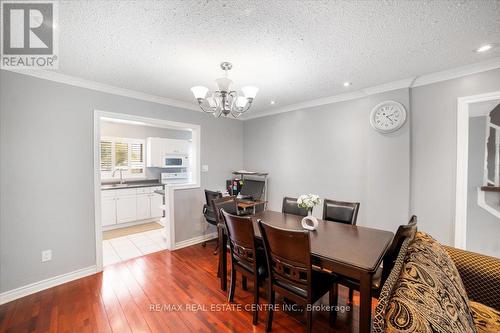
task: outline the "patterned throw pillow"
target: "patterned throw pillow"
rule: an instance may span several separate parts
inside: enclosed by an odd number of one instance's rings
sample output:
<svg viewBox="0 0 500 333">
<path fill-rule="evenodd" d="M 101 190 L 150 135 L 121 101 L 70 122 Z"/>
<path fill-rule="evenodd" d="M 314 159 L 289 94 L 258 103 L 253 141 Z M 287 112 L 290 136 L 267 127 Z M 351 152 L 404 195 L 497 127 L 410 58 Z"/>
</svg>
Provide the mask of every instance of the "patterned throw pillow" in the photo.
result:
<svg viewBox="0 0 500 333">
<path fill-rule="evenodd" d="M 425 332 L 460 333 L 477 332 L 474 323 L 467 296 L 458 272 L 453 262 L 446 252 L 439 243 L 427 234 L 418 232 L 413 241 L 409 244 L 400 275 L 386 309 L 385 316 L 386 332 Z"/>
</svg>

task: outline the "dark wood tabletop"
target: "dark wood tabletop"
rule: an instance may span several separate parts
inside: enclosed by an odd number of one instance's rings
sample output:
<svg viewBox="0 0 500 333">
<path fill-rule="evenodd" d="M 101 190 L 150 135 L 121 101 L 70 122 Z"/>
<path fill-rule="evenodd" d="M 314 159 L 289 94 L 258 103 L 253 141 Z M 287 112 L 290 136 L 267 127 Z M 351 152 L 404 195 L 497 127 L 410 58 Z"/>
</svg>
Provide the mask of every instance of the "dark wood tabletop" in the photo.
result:
<svg viewBox="0 0 500 333">
<path fill-rule="evenodd" d="M 369 272 L 374 272 L 380 266 L 382 258 L 393 237 L 392 232 L 359 226 L 355 226 L 319 220 L 319 225 L 316 231 L 310 231 L 311 249 L 313 255 L 325 258 L 329 258 L 342 263 L 360 268 Z M 254 227 L 256 237 L 261 237 L 259 229 L 257 225 L 257 220 L 260 219 L 266 223 L 277 227 L 295 230 L 303 230 L 301 223 L 302 217 L 300 216 L 267 210 L 256 214 L 252 216 L 255 224 Z"/>
<path fill-rule="evenodd" d="M 384 256 L 393 239 L 393 232 L 359 226 L 348 225 L 334 222 L 319 220 L 319 225 L 317 229 L 310 232 L 312 264 L 320 269 L 348 277 L 359 282 L 360 286 L 359 331 L 363 333 L 370 332 L 371 320 L 372 277 L 381 264 Z M 281 228 L 295 230 L 304 230 L 301 226 L 302 216 L 266 210 L 251 216 L 254 223 L 254 231 L 256 238 L 261 239 L 260 232 L 256 222 L 260 219 L 268 224 Z M 219 241 L 220 247 L 219 256 L 221 284 L 221 289 L 226 291 L 227 281 L 227 259 L 226 254 L 227 248 L 221 244 L 226 244 L 225 228 L 219 224 Z"/>
</svg>

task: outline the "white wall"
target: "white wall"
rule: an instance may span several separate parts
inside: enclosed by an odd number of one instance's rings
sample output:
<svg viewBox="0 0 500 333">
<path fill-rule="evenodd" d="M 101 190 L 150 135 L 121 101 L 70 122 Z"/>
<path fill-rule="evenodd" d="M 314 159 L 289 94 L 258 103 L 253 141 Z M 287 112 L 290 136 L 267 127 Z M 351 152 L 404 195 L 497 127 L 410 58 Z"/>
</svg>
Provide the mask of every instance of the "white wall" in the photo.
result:
<svg viewBox="0 0 500 333">
<path fill-rule="evenodd" d="M 444 244 L 453 244 L 455 211 L 456 179 L 457 98 L 496 91 L 500 91 L 500 68 L 490 71 L 414 88 L 410 90 L 411 118 L 411 209 L 419 218 L 419 228 L 428 232 L 434 237 Z"/>
<path fill-rule="evenodd" d="M 95 265 L 93 130 L 93 109 L 196 124 L 201 125 L 201 164 L 209 164 L 209 172 L 200 174 L 202 188 L 220 189 L 233 169 L 239 169 L 243 167 L 242 146 L 242 121 L 227 119 L 215 119 L 206 114 L 94 91 L 1 70 L 0 76 L 0 292 L 9 290 L 48 278 Z M 186 221 L 176 221 L 180 228 L 191 228 L 190 222 L 200 215 L 203 203 L 202 199 L 198 202 L 193 202 L 192 216 L 186 216 Z M 52 261 L 41 264 L 41 250 L 52 249 L 53 253 Z M 231 158 L 227 158 L 227 152 L 231 152 Z"/>
<path fill-rule="evenodd" d="M 469 119 L 468 181 L 467 184 L 468 189 L 467 198 L 468 203 L 467 208 L 467 219 L 466 242 L 467 250 L 493 256 L 500 257 L 500 243 L 499 239 L 500 231 L 500 219 L 499 219 L 478 205 L 478 194 L 477 189 L 483 185 L 484 167 L 485 159 L 486 129 L 488 125 L 488 120 L 485 115 L 480 117 L 474 117 Z M 500 203 L 497 193 L 492 193 L 496 199 L 494 203 L 496 209 L 500 211 Z"/>
<path fill-rule="evenodd" d="M 244 128 L 244 164 L 246 169 L 265 172 L 269 172 L 269 209 L 280 210 L 283 196 L 296 196 L 306 193 L 315 193 L 324 198 L 361 202 L 358 224 L 389 230 L 393 230 L 399 225 L 407 222 L 409 213 L 410 135 L 408 121 L 398 132 L 388 135 L 382 135 L 371 128 L 369 121 L 370 110 L 379 102 L 390 99 L 400 102 L 409 110 L 409 93 L 407 88 L 360 99 L 284 113 L 245 121 Z M 314 210 L 316 216 L 321 216 L 322 207 Z"/>
<path fill-rule="evenodd" d="M 174 139 L 188 140 L 192 138 L 192 131 L 187 131 L 179 130 L 149 126 L 134 125 L 107 121 L 100 121 L 100 131 L 101 137 L 116 137 L 140 139 L 146 140 L 147 137 L 156 137 Z M 162 172 L 166 172 L 166 170 L 162 168 L 152 167 L 146 167 L 145 174 L 146 178 L 151 179 L 160 179 Z"/>
</svg>

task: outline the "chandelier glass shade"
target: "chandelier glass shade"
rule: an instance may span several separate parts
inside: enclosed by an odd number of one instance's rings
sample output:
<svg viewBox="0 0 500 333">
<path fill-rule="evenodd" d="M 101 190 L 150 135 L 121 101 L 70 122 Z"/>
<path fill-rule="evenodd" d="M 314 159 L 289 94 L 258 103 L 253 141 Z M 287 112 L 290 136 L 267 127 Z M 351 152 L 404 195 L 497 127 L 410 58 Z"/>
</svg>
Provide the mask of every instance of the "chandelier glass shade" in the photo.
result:
<svg viewBox="0 0 500 333">
<path fill-rule="evenodd" d="M 242 95 L 239 95 L 237 91 L 231 89 L 233 82 L 232 80 L 228 78 L 228 71 L 232 69 L 232 64 L 228 62 L 224 62 L 220 65 L 226 74 L 224 76 L 215 80 L 218 90 L 209 93 L 209 89 L 203 86 L 195 86 L 190 88 L 200 107 L 204 112 L 212 114 L 215 117 L 226 116 L 231 115 L 236 118 L 240 117 L 242 114 L 249 110 L 258 91 L 258 88 L 253 86 L 246 86 L 241 88 Z"/>
</svg>

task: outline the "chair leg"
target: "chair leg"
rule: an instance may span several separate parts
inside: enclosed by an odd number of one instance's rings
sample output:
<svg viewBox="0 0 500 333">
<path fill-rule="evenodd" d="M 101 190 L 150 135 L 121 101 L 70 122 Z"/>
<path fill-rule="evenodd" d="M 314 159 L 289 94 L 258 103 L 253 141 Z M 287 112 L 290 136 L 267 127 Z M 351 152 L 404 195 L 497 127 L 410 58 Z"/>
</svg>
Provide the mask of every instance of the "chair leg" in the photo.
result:
<svg viewBox="0 0 500 333">
<path fill-rule="evenodd" d="M 259 280 L 257 275 L 256 273 L 256 277 L 254 279 L 254 297 L 253 320 L 253 324 L 256 325 L 258 324 L 258 316 L 259 296 Z"/>
<path fill-rule="evenodd" d="M 338 284 L 334 283 L 331 288 L 329 294 L 329 304 L 331 309 L 329 315 L 330 326 L 333 326 L 337 318 L 338 295 Z"/>
<path fill-rule="evenodd" d="M 236 283 L 236 272 L 233 262 L 231 265 L 231 274 L 230 289 L 228 295 L 228 300 L 229 302 L 233 302 L 234 300 L 234 295 Z"/>
<path fill-rule="evenodd" d="M 206 241 L 205 241 L 201 243 L 202 247 L 206 247 Z"/>
<path fill-rule="evenodd" d="M 312 331 L 312 309 L 307 309 L 306 310 L 306 328 L 307 333 L 311 333 Z M 307 306 L 305 307 L 307 308 Z"/>
<path fill-rule="evenodd" d="M 217 240 L 215 248 L 213 252 L 213 255 L 217 255 L 218 253 L 219 246 L 219 242 Z"/>
<path fill-rule="evenodd" d="M 348 304 L 352 304 L 353 302 L 353 290 L 354 289 L 350 288 L 349 289 Z"/>
<path fill-rule="evenodd" d="M 270 332 L 272 328 L 273 313 L 274 309 L 275 299 L 275 292 L 272 288 L 272 286 L 270 286 L 268 294 L 269 294 L 268 302 L 269 306 L 267 315 L 266 328 L 266 332 Z"/>
<path fill-rule="evenodd" d="M 246 291 L 248 290 L 247 283 L 247 278 L 244 274 L 242 277 L 242 289 Z"/>
</svg>

